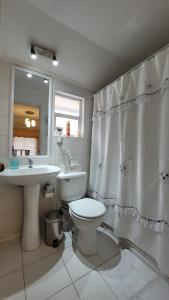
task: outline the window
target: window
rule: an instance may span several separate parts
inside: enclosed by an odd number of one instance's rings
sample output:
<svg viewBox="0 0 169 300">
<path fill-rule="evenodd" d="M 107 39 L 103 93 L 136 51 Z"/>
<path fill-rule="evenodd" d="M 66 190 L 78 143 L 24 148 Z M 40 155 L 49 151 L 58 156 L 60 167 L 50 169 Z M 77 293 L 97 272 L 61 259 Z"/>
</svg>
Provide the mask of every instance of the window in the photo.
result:
<svg viewBox="0 0 169 300">
<path fill-rule="evenodd" d="M 64 136 L 81 137 L 83 136 L 83 113 L 84 99 L 79 97 L 67 94 L 59 93 L 58 92 L 55 96 L 55 130 L 59 127 L 63 128 L 62 132 Z"/>
</svg>

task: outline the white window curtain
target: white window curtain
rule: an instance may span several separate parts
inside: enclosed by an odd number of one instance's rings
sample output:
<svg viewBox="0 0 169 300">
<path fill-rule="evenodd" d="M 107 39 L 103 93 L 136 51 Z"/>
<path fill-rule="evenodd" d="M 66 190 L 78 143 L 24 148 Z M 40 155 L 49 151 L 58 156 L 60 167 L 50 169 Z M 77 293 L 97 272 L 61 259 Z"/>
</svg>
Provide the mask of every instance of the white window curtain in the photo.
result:
<svg viewBox="0 0 169 300">
<path fill-rule="evenodd" d="M 90 192 L 93 197 L 105 203 L 107 210 L 105 221 L 114 228 L 117 235 L 131 239 L 138 244 L 142 242 L 141 247 L 156 258 L 162 270 L 169 275 L 169 181 L 169 49 L 167 48 L 151 59 L 146 61 L 136 69 L 125 75 L 95 95 L 94 100 L 94 106 L 92 140 L 90 175 Z M 150 241 L 152 238 L 155 242 L 153 250 Z M 145 235 L 151 238 L 148 242 L 144 240 Z"/>
</svg>

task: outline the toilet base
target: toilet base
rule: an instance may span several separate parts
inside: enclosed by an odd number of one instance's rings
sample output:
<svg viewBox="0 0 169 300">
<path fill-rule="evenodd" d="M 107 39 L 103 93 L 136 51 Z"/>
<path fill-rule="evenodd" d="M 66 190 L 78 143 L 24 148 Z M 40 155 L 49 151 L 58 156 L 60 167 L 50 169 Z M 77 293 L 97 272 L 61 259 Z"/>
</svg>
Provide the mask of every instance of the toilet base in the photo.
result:
<svg viewBox="0 0 169 300">
<path fill-rule="evenodd" d="M 77 247 L 79 251 L 83 254 L 88 256 L 96 254 L 98 250 L 98 235 L 96 229 L 88 231 L 80 229 L 79 229 L 78 233 L 77 242 Z"/>
<path fill-rule="evenodd" d="M 102 221 L 102 217 L 100 217 L 93 219 L 85 219 L 73 214 L 70 209 L 69 211 L 70 215 L 75 225 L 75 226 L 78 230 L 77 243 L 77 247 L 80 252 L 85 255 L 87 255 L 87 256 L 96 254 L 98 250 L 99 243 L 97 231 L 97 228 L 101 225 Z"/>
</svg>

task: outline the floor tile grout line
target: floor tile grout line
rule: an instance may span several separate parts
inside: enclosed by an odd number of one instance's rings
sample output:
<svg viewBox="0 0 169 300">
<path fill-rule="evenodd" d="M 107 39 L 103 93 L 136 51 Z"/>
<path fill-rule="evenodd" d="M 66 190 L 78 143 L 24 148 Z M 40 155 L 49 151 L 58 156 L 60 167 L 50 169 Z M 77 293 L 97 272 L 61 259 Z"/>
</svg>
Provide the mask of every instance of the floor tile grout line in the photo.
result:
<svg viewBox="0 0 169 300">
<path fill-rule="evenodd" d="M 91 273 L 91 272 L 96 271 L 102 278 L 108 287 L 110 291 L 111 289 L 112 294 L 116 297 L 116 300 L 120 299 L 118 297 L 112 289 L 105 280 L 103 276 L 100 272 L 101 271 L 97 270 L 98 268 L 105 264 L 105 263 L 118 256 L 117 254 L 116 256 L 115 256 L 112 258 L 110 258 L 100 264 L 93 269 L 92 269 L 83 275 L 78 278 L 74 280 L 73 281 L 73 285 L 75 288 L 78 294 L 78 292 L 76 288 L 75 283 L 76 282 L 80 280 Z M 69 271 L 68 272 L 69 274 Z"/>
<path fill-rule="evenodd" d="M 60 255 L 61 257 L 62 255 L 62 254 L 60 250 L 59 251 L 59 247 L 58 246 L 58 251 Z M 68 246 L 63 249 L 66 249 L 72 246 L 72 245 Z"/>
<path fill-rule="evenodd" d="M 94 271 L 99 267 L 103 264 L 102 263 L 100 264 L 94 268 L 89 270 L 90 271 L 88 271 L 83 275 L 74 280 L 71 278 L 71 279 L 73 283 L 81 279 L 93 271 Z M 67 271 L 68 271 L 70 278 L 71 276 L 67 268 L 65 262 L 64 264 L 65 266 Z"/>
<path fill-rule="evenodd" d="M 115 296 L 116 296 L 117 300 L 119 300 L 119 298 L 115 292 L 109 284 L 105 279 L 100 270 L 99 273 L 108 287 L 109 287 Z M 131 299 L 135 299 L 132 297 L 134 297 L 141 292 L 141 291 L 142 290 L 146 287 L 144 286 L 141 290 L 137 292 L 135 295 L 131 297 Z M 150 283 L 152 283 L 152 281 L 156 280 L 158 276 L 158 273 L 157 275 L 154 279 L 147 283 L 148 286 Z M 131 252 L 129 248 L 128 250 L 132 253 L 132 250 Z M 115 257 L 112 258 L 114 258 L 118 256 L 117 254 Z M 140 257 L 139 259 L 142 261 L 142 260 Z"/>
<path fill-rule="evenodd" d="M 56 295 L 60 292 L 64 290 L 65 288 L 69 287 L 74 283 L 70 282 L 72 283 L 68 284 L 64 287 L 58 290 L 58 291 L 46 298 L 44 299 L 46 300 L 50 300 L 50 298 L 54 297 Z"/>
<path fill-rule="evenodd" d="M 125 250 L 126 249 L 129 251 L 135 256 L 144 264 L 148 267 L 158 276 L 164 280 L 169 284 L 169 277 L 168 277 L 157 268 L 159 267 L 157 267 L 142 254 L 137 250 L 138 249 L 131 246 L 127 243 L 122 243 L 122 247 L 123 245 Z"/>
<path fill-rule="evenodd" d="M 79 295 L 78 290 L 76 288 L 75 284 L 74 283 L 73 279 L 71 277 L 70 273 L 70 274 L 68 269 L 61 255 L 62 260 L 64 265 L 69 275 L 70 279 L 71 279 L 74 288 L 79 298 L 79 300 L 81 300 L 81 298 L 80 295 Z M 69 247 L 71 247 L 71 246 L 67 247 L 65 249 L 69 248 Z M 72 242 L 72 237 L 70 236 Z M 70 234 L 69 234 L 70 235 Z M 90 272 L 90 271 L 89 272 Z"/>
<path fill-rule="evenodd" d="M 79 300 L 83 299 L 81 298 L 77 289 L 73 281 L 73 285 L 76 292 L 79 298 Z"/>
<path fill-rule="evenodd" d="M 15 245 L 19 246 L 21 258 L 21 267 L 18 268 L 10 272 L 3 275 L 0 275 L 0 279 L 4 277 L 9 276 L 9 275 L 21 270 L 22 270 L 22 265 L 23 267 L 22 260 L 22 252 L 20 243 L 16 243 L 14 244 L 13 245 L 13 246 L 17 246 Z M 11 248 L 12 245 L 10 245 L 8 246 L 1 249 L 10 248 Z"/>
<path fill-rule="evenodd" d="M 24 266 L 24 261 L 23 256 L 22 247 L 20 244 L 21 252 L 22 266 L 22 270 L 23 278 L 24 288 L 25 300 L 27 300 L 26 287 L 25 275 Z"/>
<path fill-rule="evenodd" d="M 67 267 L 62 257 L 63 256 L 61 256 L 63 263 L 67 271 L 72 282 L 73 286 L 74 287 L 79 298 L 80 300 L 81 298 L 74 284 L 74 283 L 73 279 L 72 279 Z"/>
<path fill-rule="evenodd" d="M 39 258 L 35 260 L 30 263 L 24 265 L 23 263 L 23 268 L 27 268 L 26 267 L 31 265 L 44 259 L 53 255 L 54 255 L 58 254 L 61 258 L 61 256 L 58 250 L 58 249 L 56 249 L 57 251 L 53 253 L 47 255 L 41 258 Z"/>
<path fill-rule="evenodd" d="M 101 260 L 101 263 L 99 264 L 95 267 L 86 272 L 85 274 L 74 280 L 71 278 L 71 279 L 73 283 L 81 279 L 87 275 L 91 272 L 97 270 L 97 268 L 101 267 L 101 266 L 110 260 L 114 258 L 119 255 L 120 254 L 118 254 L 113 257 L 111 257 L 107 259 L 104 261 L 103 260 L 99 255 L 100 254 L 96 253 Z M 68 271 L 70 278 L 71 276 L 62 257 L 61 255 L 61 257 L 62 259 L 67 271 Z M 68 247 L 72 247 L 70 246 L 65 248 L 65 249 L 70 248 Z"/>
<path fill-rule="evenodd" d="M 0 276 L 0 279 L 2 279 L 2 278 L 10 275 L 17 272 L 22 270 L 22 267 L 21 267 L 19 268 L 18 268 L 10 272 Z"/>
<path fill-rule="evenodd" d="M 102 264 L 99 265 L 95 268 L 97 268 L 103 265 L 109 261 L 119 256 L 121 253 L 119 253 L 115 255 L 104 260 L 103 260 L 99 254 L 97 254 L 102 261 Z"/>
<path fill-rule="evenodd" d="M 112 293 L 116 298 L 116 300 L 121 300 L 119 298 L 111 287 L 106 281 L 104 277 L 100 271 L 98 271 L 98 272 L 107 286 L 109 289 L 109 291 L 110 289 Z"/>
<path fill-rule="evenodd" d="M 58 250 L 54 253 L 48 255 L 42 258 L 32 262 L 32 263 L 25 265 L 23 263 L 23 273 L 24 279 L 25 295 L 25 300 L 27 300 L 26 291 L 25 275 L 24 269 L 28 266 L 29 266 L 35 263 L 45 259 L 51 256 L 58 254 L 60 259 L 62 260 L 63 264 L 64 264 L 63 260 L 61 256 L 61 254 L 60 254 L 58 249 L 55 250 Z M 71 283 L 67 285 L 63 288 L 58 290 L 55 294 L 53 294 L 47 298 L 46 299 L 46 300 L 49 299 L 56 294 L 65 288 L 69 286 L 73 283 L 71 278 L 70 277 Z M 70 276 L 68 272 L 69 278 Z M 23 259 L 23 254 L 22 257 Z"/>
<path fill-rule="evenodd" d="M 143 290 L 144 292 L 145 288 L 146 288 L 150 286 L 151 286 L 152 283 L 157 280 L 158 276 L 157 276 L 154 278 L 146 284 L 146 286 L 141 287 L 141 289 L 136 292 L 135 295 L 132 296 L 128 299 L 131 300 L 133 299 L 134 300 L 135 298 L 136 297 L 142 293 Z"/>
<path fill-rule="evenodd" d="M 138 258 L 147 266 L 159 276 L 162 278 L 169 284 L 169 277 L 168 277 L 157 268 L 159 267 L 154 266 L 145 256 L 140 253 L 139 252 L 137 249 L 131 247 L 127 247 L 127 244 L 125 249 L 127 249 L 132 253 Z M 124 245 L 125 247 L 125 244 Z"/>
</svg>

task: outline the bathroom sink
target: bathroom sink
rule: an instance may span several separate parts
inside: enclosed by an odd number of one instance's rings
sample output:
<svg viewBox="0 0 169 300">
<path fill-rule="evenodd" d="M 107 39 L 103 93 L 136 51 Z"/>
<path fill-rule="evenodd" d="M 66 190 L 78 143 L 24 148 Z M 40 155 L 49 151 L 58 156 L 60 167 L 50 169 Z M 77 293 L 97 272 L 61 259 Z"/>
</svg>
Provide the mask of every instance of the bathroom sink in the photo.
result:
<svg viewBox="0 0 169 300">
<path fill-rule="evenodd" d="M 8 169 L 10 168 L 5 169 L 1 174 L 0 172 L 0 178 L 1 178 L 6 182 L 13 185 L 28 186 L 38 184 L 42 184 L 46 183 L 49 179 L 55 176 L 60 172 L 60 168 L 55 166 L 49 165 L 33 165 L 32 169 L 27 166 L 22 166 L 18 169 Z"/>
<path fill-rule="evenodd" d="M 40 185 L 48 182 L 50 178 L 55 177 L 60 172 L 60 168 L 55 166 L 49 165 L 33 165 L 32 169 L 27 166 L 22 166 L 18 169 L 6 169 L 0 173 L 0 179 L 9 184 L 23 186 L 24 188 L 24 217 L 22 239 L 22 246 L 25 251 L 31 251 L 35 249 L 40 246 L 40 241 L 39 218 L 39 205 Z"/>
</svg>

